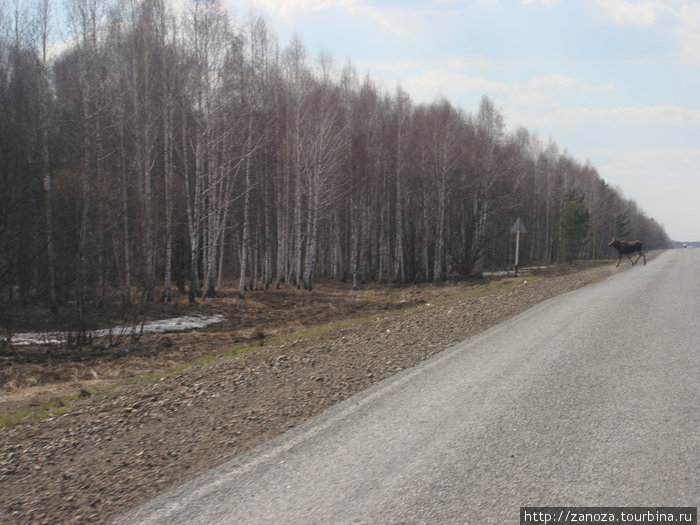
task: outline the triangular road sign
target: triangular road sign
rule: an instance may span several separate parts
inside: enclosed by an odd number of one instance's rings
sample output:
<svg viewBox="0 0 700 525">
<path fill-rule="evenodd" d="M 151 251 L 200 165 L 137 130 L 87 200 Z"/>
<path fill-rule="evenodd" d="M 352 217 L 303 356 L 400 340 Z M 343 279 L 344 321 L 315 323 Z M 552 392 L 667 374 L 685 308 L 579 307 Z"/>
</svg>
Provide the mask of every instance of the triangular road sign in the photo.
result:
<svg viewBox="0 0 700 525">
<path fill-rule="evenodd" d="M 527 233 L 527 231 L 521 218 L 519 217 L 518 217 L 515 223 L 512 227 L 510 231 L 512 232 L 510 233 Z"/>
</svg>

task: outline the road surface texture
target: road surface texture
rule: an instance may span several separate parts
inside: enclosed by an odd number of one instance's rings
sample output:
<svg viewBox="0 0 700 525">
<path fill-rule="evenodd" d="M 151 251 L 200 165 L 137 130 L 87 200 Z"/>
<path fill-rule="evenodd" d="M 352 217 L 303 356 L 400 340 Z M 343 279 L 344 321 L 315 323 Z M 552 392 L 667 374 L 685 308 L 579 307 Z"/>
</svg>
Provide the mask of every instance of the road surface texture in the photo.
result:
<svg viewBox="0 0 700 525">
<path fill-rule="evenodd" d="M 116 523 L 306 523 L 518 523 L 520 506 L 698 506 L 700 486 L 700 249 L 669 250 L 644 266 L 637 266 L 599 283 L 553 298 L 343 402 L 313 420 L 121 517 Z"/>
</svg>

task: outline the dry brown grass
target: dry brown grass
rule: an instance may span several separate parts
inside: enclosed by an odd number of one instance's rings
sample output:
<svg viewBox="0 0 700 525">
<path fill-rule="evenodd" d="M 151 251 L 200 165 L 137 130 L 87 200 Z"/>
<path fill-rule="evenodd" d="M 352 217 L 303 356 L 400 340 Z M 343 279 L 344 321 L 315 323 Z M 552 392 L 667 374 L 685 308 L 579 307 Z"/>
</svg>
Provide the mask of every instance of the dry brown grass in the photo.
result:
<svg viewBox="0 0 700 525">
<path fill-rule="evenodd" d="M 216 297 L 199 300 L 192 306 L 185 295 L 176 295 L 171 303 L 157 303 L 149 313 L 148 318 L 165 318 L 195 313 L 222 314 L 225 321 L 203 329 L 187 332 L 163 334 L 146 334 L 135 340 L 125 337 L 115 344 L 103 339 L 79 348 L 60 348 L 48 346 L 31 346 L 0 349 L 0 415 L 40 406 L 70 396 L 92 393 L 130 379 L 171 369 L 222 352 L 230 352 L 241 346 L 258 346 L 277 338 L 316 331 L 337 322 L 374 316 L 429 302 L 439 302 L 450 298 L 484 293 L 522 281 L 522 277 L 507 277 L 495 280 L 457 281 L 436 284 L 402 285 L 380 284 L 365 285 L 354 291 L 348 283 L 319 281 L 312 292 L 301 289 L 287 288 L 249 291 L 242 300 L 234 283 L 227 283 Z M 31 315 L 38 313 L 28 309 L 23 320 L 26 329 L 49 329 L 44 320 L 31 327 Z M 544 273 L 557 274 L 568 269 L 554 268 Z"/>
</svg>

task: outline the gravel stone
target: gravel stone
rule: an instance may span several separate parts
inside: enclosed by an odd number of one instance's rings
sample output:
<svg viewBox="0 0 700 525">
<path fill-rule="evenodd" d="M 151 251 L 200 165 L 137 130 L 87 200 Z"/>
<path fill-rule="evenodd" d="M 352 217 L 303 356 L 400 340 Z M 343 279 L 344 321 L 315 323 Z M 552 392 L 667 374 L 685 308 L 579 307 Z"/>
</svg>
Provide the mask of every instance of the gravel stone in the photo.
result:
<svg viewBox="0 0 700 525">
<path fill-rule="evenodd" d="M 507 289 L 476 296 L 423 304 L 326 333 L 273 346 L 265 346 L 235 359 L 220 359 L 177 375 L 133 384 L 77 398 L 66 413 L 31 424 L 0 430 L 0 523 L 93 523 L 106 521 L 155 496 L 249 450 L 313 417 L 332 405 L 401 370 L 414 365 L 457 342 L 474 335 L 553 296 L 603 279 L 622 269 L 609 264 L 572 274 L 519 281 Z"/>
</svg>

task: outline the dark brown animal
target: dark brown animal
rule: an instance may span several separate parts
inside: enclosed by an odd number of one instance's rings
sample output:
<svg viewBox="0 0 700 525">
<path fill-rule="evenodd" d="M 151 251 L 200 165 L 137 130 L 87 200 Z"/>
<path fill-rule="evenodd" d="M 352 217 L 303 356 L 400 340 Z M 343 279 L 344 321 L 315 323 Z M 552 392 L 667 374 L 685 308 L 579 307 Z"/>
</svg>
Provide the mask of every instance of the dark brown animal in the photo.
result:
<svg viewBox="0 0 700 525">
<path fill-rule="evenodd" d="M 618 261 L 616 267 L 619 266 L 623 254 L 628 256 L 628 257 L 634 266 L 639 259 L 640 258 L 644 258 L 644 266 L 646 263 L 646 258 L 642 250 L 642 242 L 638 240 L 630 242 L 614 238 L 609 244 L 608 247 L 612 247 L 617 249 L 619 253 Z M 630 253 L 639 252 L 639 255 L 635 261 L 632 260 Z"/>
</svg>

